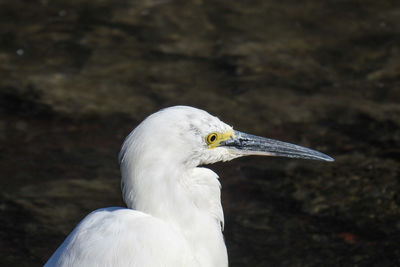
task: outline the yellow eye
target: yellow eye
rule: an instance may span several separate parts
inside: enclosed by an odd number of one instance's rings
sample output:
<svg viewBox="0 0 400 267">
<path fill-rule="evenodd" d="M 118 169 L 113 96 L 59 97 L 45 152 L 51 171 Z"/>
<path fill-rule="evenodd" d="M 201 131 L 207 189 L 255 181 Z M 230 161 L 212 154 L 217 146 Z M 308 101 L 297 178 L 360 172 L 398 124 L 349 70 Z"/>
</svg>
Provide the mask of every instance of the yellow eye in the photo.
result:
<svg viewBox="0 0 400 267">
<path fill-rule="evenodd" d="M 210 144 L 211 144 L 217 141 L 217 137 L 218 137 L 217 133 L 212 133 L 208 135 L 207 138 L 207 143 Z"/>
</svg>

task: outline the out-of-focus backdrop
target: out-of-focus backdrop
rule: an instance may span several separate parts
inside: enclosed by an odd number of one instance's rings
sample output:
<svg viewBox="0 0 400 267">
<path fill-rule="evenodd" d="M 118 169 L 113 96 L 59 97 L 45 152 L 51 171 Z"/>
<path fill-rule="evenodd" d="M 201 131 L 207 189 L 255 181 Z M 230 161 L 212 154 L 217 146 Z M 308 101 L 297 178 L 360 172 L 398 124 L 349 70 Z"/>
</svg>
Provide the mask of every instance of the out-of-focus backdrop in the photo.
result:
<svg viewBox="0 0 400 267">
<path fill-rule="evenodd" d="M 345 1 L 283 1 L 131 0 L 15 0 L 0 2 L 0 176 L 0 266 L 41 266 L 82 218 L 94 209 L 110 206 L 122 206 L 117 155 L 125 136 L 149 114 L 167 106 L 182 104 L 203 108 L 242 131 L 295 143 L 322 151 L 337 159 L 334 163 L 274 158 L 251 157 L 211 166 L 221 176 L 222 198 L 226 220 L 225 234 L 231 266 L 391 266 L 400 265 L 400 30 L 400 5 L 398 1 L 349 0 Z"/>
</svg>

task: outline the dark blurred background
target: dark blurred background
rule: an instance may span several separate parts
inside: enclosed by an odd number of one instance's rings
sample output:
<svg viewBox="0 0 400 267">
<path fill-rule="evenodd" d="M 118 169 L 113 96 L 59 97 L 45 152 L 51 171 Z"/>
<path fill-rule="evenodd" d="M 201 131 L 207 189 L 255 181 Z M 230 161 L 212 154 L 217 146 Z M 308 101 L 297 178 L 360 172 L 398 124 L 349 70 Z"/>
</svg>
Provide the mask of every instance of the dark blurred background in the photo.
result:
<svg viewBox="0 0 400 267">
<path fill-rule="evenodd" d="M 231 266 L 400 266 L 400 180 L 399 176 L 400 134 L 400 5 L 398 0 L 386 1 L 255 0 L 251 1 L 205 0 L 111 0 L 15 0 L 0 2 L 0 266 L 41 266 L 82 218 L 92 210 L 103 207 L 123 205 L 119 186 L 120 176 L 117 155 L 125 136 L 145 117 L 161 108 L 178 104 L 195 106 L 206 110 L 242 131 L 312 147 L 330 155 L 337 160 L 333 163 L 258 157 L 244 158 L 211 167 L 221 176 L 226 225 L 225 234 Z"/>
</svg>

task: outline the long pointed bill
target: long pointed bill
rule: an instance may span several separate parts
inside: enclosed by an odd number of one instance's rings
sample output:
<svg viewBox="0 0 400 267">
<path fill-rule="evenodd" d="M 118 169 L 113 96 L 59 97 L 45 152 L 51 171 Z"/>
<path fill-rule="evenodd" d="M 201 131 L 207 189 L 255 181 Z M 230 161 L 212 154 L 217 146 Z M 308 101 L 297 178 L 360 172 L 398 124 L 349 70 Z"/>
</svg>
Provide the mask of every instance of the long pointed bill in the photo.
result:
<svg viewBox="0 0 400 267">
<path fill-rule="evenodd" d="M 300 146 L 280 141 L 257 136 L 240 132 L 235 130 L 234 134 L 231 138 L 224 141 L 220 142 L 219 146 L 229 148 L 232 153 L 236 153 L 242 155 L 256 155 L 275 156 L 279 156 L 293 158 L 297 158 L 317 160 L 328 161 L 334 161 L 334 159 L 326 155 L 315 150 L 310 149 Z"/>
</svg>

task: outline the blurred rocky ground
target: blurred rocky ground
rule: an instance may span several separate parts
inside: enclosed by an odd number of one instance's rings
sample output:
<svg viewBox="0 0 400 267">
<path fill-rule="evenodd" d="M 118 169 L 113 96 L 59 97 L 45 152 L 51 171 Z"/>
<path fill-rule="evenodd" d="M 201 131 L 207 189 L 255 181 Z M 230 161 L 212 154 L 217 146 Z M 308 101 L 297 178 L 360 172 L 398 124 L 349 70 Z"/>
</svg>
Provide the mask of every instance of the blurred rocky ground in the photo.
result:
<svg viewBox="0 0 400 267">
<path fill-rule="evenodd" d="M 120 196 L 117 154 L 125 136 L 146 116 L 163 107 L 179 104 L 190 105 L 205 109 L 240 130 L 314 148 L 333 156 L 337 161 L 330 163 L 272 158 L 245 158 L 211 167 L 221 176 L 223 202 L 226 220 L 225 234 L 231 266 L 400 266 L 400 4 L 396 1 L 324 1 L 310 0 L 306 1 L 150 0 L 135 1 L 109 0 L 15 0 L 0 2 L 0 266 L 41 266 L 78 222 L 90 211 L 103 207 L 124 205 Z"/>
</svg>

